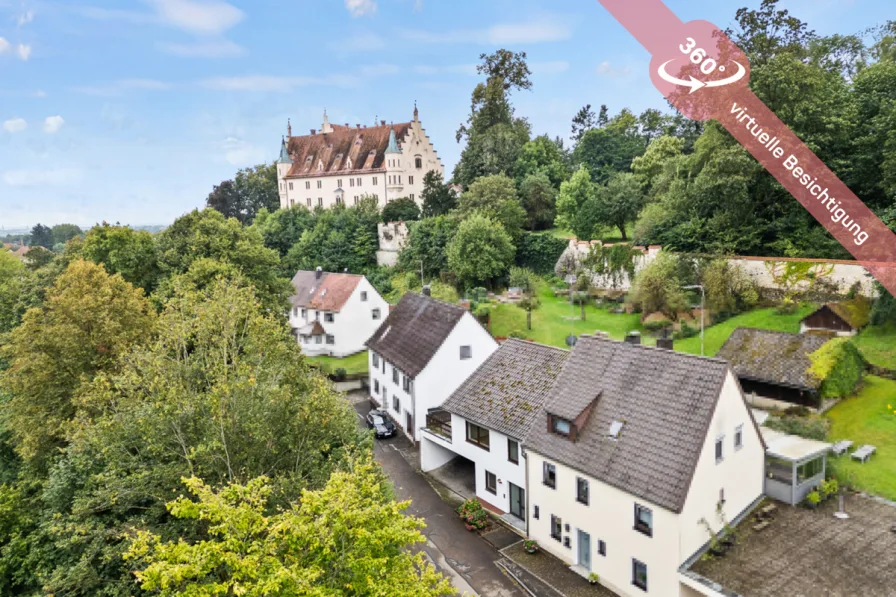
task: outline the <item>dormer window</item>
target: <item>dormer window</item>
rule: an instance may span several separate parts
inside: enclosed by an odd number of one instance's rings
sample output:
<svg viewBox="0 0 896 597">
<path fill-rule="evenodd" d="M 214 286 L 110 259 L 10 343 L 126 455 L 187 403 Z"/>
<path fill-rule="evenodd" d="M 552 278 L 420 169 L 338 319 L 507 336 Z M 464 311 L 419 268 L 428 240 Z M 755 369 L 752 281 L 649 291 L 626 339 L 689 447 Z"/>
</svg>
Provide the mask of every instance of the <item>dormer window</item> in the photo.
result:
<svg viewBox="0 0 896 597">
<path fill-rule="evenodd" d="M 369 153 L 370 156 L 374 156 L 376 155 L 376 151 L 375 150 L 371 150 Z"/>
<path fill-rule="evenodd" d="M 343 153 L 342 155 L 341 153 L 336 155 L 336 160 L 341 160 L 343 157 Z"/>
<path fill-rule="evenodd" d="M 551 429 L 553 433 L 567 437 L 571 436 L 572 430 L 572 424 L 570 421 L 557 417 L 551 417 Z"/>
<path fill-rule="evenodd" d="M 313 158 L 311 157 L 313 156 L 309 156 L 306 158 L 306 162 L 311 162 Z"/>
<path fill-rule="evenodd" d="M 322 160 L 319 160 L 318 167 L 318 171 L 323 171 L 324 167 Z"/>
</svg>

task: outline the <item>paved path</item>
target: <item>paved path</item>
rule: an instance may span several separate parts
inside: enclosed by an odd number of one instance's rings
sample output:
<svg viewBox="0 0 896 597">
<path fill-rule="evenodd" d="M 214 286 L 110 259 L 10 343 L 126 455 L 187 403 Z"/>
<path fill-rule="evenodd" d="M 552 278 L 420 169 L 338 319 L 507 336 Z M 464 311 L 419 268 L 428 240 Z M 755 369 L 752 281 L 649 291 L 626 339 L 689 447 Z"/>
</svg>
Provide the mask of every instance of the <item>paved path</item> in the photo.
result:
<svg viewBox="0 0 896 597">
<path fill-rule="evenodd" d="M 413 500 L 407 512 L 424 519 L 427 525 L 424 534 L 428 540 L 424 550 L 437 568 L 447 574 L 461 593 L 486 597 L 531 597 L 523 590 L 497 567 L 495 562 L 502 559 L 501 555 L 476 534 L 466 531 L 451 505 L 445 502 L 420 473 L 407 462 L 398 449 L 408 449 L 409 443 L 402 438 L 375 441 L 375 457 L 392 480 L 398 500 Z M 369 411 L 369 405 L 362 402 L 354 405 L 360 419 Z"/>
</svg>

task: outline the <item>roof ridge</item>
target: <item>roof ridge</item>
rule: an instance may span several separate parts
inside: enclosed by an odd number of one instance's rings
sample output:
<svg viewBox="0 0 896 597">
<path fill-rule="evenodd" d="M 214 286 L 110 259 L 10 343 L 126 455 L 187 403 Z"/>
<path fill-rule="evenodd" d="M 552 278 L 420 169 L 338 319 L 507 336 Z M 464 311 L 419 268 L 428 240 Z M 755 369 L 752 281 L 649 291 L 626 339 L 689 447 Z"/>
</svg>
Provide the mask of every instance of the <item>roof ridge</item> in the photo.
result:
<svg viewBox="0 0 896 597">
<path fill-rule="evenodd" d="M 503 344 L 517 343 L 526 346 L 534 346 L 552 349 L 561 352 L 566 353 L 570 353 L 570 350 L 555 346 L 533 341 L 517 338 L 507 338 Z"/>
<path fill-rule="evenodd" d="M 662 352 L 660 353 L 701 360 L 714 362 L 727 365 L 729 361 L 719 358 L 693 354 L 679 351 L 664 349 L 655 346 L 651 346 L 640 344 L 633 344 L 604 337 L 589 335 L 584 335 L 584 337 L 592 338 L 597 340 L 604 341 L 616 345 L 625 345 L 630 346 L 634 349 L 641 349 Z"/>
</svg>

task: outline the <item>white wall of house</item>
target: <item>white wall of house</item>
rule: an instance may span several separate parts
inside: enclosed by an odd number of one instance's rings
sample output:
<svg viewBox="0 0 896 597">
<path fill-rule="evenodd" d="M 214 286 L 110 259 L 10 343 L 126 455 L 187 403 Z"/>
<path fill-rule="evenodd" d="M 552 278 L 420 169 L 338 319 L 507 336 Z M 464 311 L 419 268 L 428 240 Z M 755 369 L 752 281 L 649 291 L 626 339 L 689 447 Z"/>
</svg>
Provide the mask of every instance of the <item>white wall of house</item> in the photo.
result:
<svg viewBox="0 0 896 597">
<path fill-rule="evenodd" d="M 710 539 L 708 531 L 700 521 L 704 517 L 716 533 L 723 527 L 717 515 L 717 507 L 723 489 L 725 501 L 722 510 L 729 523 L 764 493 L 765 451 L 733 374 L 729 370 L 701 452 L 689 492 L 680 517 L 680 550 L 676 567 L 689 558 Z M 716 461 L 715 443 L 720 437 L 722 441 L 722 461 Z M 736 449 L 735 442 L 736 429 L 742 428 L 742 447 Z"/>
<path fill-rule="evenodd" d="M 521 444 L 517 442 L 518 463 L 514 463 L 509 460 L 509 451 L 508 442 L 513 440 L 504 434 L 489 429 L 489 450 L 467 441 L 466 427 L 467 421 L 459 415 L 451 414 L 452 436 L 451 441 L 427 431 L 422 431 L 421 442 L 421 468 L 425 473 L 444 464 L 442 448 L 450 449 L 454 453 L 475 462 L 476 486 L 476 496 L 506 513 L 510 511 L 510 482 L 520 488 L 525 490 L 525 462 L 523 458 Z M 486 472 L 493 473 L 496 477 L 495 493 L 486 488 Z"/>
<path fill-rule="evenodd" d="M 421 430 L 426 424 L 425 416 L 428 410 L 441 405 L 461 383 L 469 377 L 498 347 L 497 343 L 487 331 L 469 313 L 465 313 L 426 366 L 411 383 L 409 389 L 405 389 L 405 374 L 371 351 L 369 356 L 370 374 L 370 395 L 373 400 L 384 407 L 408 437 L 419 441 Z M 472 356 L 468 359 L 460 359 L 460 346 L 472 346 Z M 408 416 L 411 415 L 412 433 L 407 430 Z"/>
<path fill-rule="evenodd" d="M 599 575 L 601 583 L 618 594 L 627 597 L 650 595 L 665 597 L 678 594 L 678 577 L 679 523 L 677 514 L 594 479 L 589 479 L 589 505 L 582 504 L 576 498 L 576 478 L 585 475 L 559 463 L 547 459 L 556 466 L 556 489 L 543 484 L 542 466 L 546 459 L 535 452 L 527 451 L 529 534 L 539 545 L 572 567 L 579 564 L 578 530 L 582 530 L 590 535 L 591 551 L 591 571 Z M 653 534 L 648 536 L 634 529 L 634 513 L 635 503 L 651 509 L 653 520 Z M 632 584 L 633 558 L 647 565 L 647 592 Z M 560 517 L 563 525 L 562 537 L 570 537 L 570 548 L 551 537 L 551 514 Z M 598 554 L 598 540 L 603 540 L 606 545 L 606 556 Z M 533 516 L 537 506 L 539 519 Z M 564 530 L 568 523 L 570 531 Z"/>
<path fill-rule="evenodd" d="M 300 336 L 298 341 L 304 353 L 311 356 L 324 355 L 343 357 L 357 353 L 365 349 L 364 344 L 377 329 L 388 315 L 389 305 L 366 278 L 362 278 L 349 298 L 339 312 L 293 307 L 289 315 L 290 326 L 294 329 L 298 329 L 318 319 L 328 335 L 332 337 L 333 343 L 329 344 L 326 337 L 321 338 L 321 342 L 317 343 L 315 337 L 308 337 L 305 342 Z M 374 319 L 373 310 L 379 310 L 379 317 Z M 366 293 L 366 301 L 362 299 Z"/>
</svg>

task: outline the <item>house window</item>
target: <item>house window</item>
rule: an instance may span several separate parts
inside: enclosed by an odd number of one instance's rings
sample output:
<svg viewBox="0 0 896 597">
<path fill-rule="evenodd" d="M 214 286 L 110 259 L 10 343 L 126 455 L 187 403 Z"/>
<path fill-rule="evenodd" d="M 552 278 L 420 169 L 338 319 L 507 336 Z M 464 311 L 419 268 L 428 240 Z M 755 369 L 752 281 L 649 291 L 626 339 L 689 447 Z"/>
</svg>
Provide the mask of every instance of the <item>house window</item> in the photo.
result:
<svg viewBox="0 0 896 597">
<path fill-rule="evenodd" d="M 719 492 L 719 505 L 722 506 L 725 504 L 725 492 L 724 488 L 721 488 Z"/>
<path fill-rule="evenodd" d="M 357 178 L 357 186 L 362 186 L 362 178 L 358 177 L 360 178 Z"/>
<path fill-rule="evenodd" d="M 322 181 L 317 181 L 317 188 L 320 189 L 322 188 Z"/>
<path fill-rule="evenodd" d="M 310 208 L 312 207 L 312 200 L 311 198 L 307 198 L 307 207 Z"/>
<path fill-rule="evenodd" d="M 602 556 L 606 556 L 606 545 L 604 541 L 602 540 L 598 540 L 598 554 Z"/>
<path fill-rule="evenodd" d="M 301 312 L 301 316 L 307 320 L 307 311 L 306 309 L 302 309 Z"/>
<path fill-rule="evenodd" d="M 378 177 L 373 177 L 373 181 L 372 181 L 375 186 L 378 184 Z"/>
<path fill-rule="evenodd" d="M 460 359 L 463 360 L 472 359 L 472 346 L 460 346 Z"/>
<path fill-rule="evenodd" d="M 399 382 L 399 371 L 393 366 L 392 370 L 393 374 L 392 376 L 394 384 L 398 384 Z"/>
<path fill-rule="evenodd" d="M 540 513 L 539 506 L 535 505 L 533 507 L 533 519 L 534 519 L 538 520 L 539 518 Z"/>
<path fill-rule="evenodd" d="M 289 188 L 289 190 L 293 190 L 293 182 L 289 182 L 288 184 Z"/>
<path fill-rule="evenodd" d="M 316 344 L 322 344 L 323 339 L 321 335 L 316 335 L 315 337 L 314 335 L 315 343 Z"/>
<path fill-rule="evenodd" d="M 336 203 L 337 205 L 341 205 L 343 202 L 342 197 L 341 195 L 337 195 L 336 199 Z"/>
<path fill-rule="evenodd" d="M 819 475 L 823 472 L 824 460 L 824 456 L 798 465 L 797 470 L 797 480 L 799 484 L 801 484 Z"/>
<path fill-rule="evenodd" d="M 637 560 L 633 559 L 632 562 L 632 584 L 645 591 L 647 591 L 647 565 Z"/>
<path fill-rule="evenodd" d="M 412 381 L 408 376 L 404 376 L 402 382 L 402 386 L 404 391 L 410 393 L 412 388 Z"/>
<path fill-rule="evenodd" d="M 736 426 L 734 437 L 734 444 L 735 450 L 739 450 L 743 445 L 743 425 Z"/>
<path fill-rule="evenodd" d="M 378 354 L 374 353 L 372 353 L 372 362 L 374 367 L 378 367 L 379 365 L 379 358 Z"/>
<path fill-rule="evenodd" d="M 717 463 L 723 461 L 723 454 L 724 436 L 721 436 L 716 439 L 715 448 L 715 457 Z"/>
<path fill-rule="evenodd" d="M 343 186 L 342 184 L 343 180 L 341 179 L 337 179 L 337 187 L 341 188 Z"/>
<path fill-rule="evenodd" d="M 366 291 L 362 291 L 360 294 L 360 299 L 362 302 L 366 302 L 367 300 L 368 295 Z"/>
<path fill-rule="evenodd" d="M 323 198 L 318 198 L 318 205 L 319 207 L 323 207 Z"/>
<path fill-rule="evenodd" d="M 354 196 L 354 204 L 357 205 L 358 205 L 359 201 L 359 196 L 355 195 L 357 196 Z"/>
<path fill-rule="evenodd" d="M 486 471 L 485 474 L 485 489 L 491 493 L 496 494 L 496 474 Z"/>
<path fill-rule="evenodd" d="M 326 338 L 326 343 L 331 345 L 335 344 L 335 339 L 333 335 L 327 335 Z"/>
<path fill-rule="evenodd" d="M 543 484 L 549 487 L 554 488 L 556 487 L 556 469 L 555 465 L 544 461 L 543 466 Z"/>
<path fill-rule="evenodd" d="M 559 542 L 562 540 L 562 520 L 558 517 L 554 515 L 551 515 L 551 529 L 550 536 L 554 539 Z"/>
<path fill-rule="evenodd" d="M 400 401 L 398 397 L 394 395 L 393 396 L 393 409 L 396 413 L 400 413 Z"/>
<path fill-rule="evenodd" d="M 472 423 L 468 422 L 466 424 L 466 440 L 471 443 L 487 451 L 490 451 L 490 441 L 489 430 L 478 426 Z"/>
<path fill-rule="evenodd" d="M 423 162 L 421 157 L 416 157 L 415 160 L 415 167 L 418 169 L 422 169 L 423 166 Z"/>
<path fill-rule="evenodd" d="M 296 200 L 292 199 L 290 201 L 290 206 L 293 207 L 295 206 L 295 201 Z"/>
<path fill-rule="evenodd" d="M 552 429 L 554 433 L 565 436 L 569 436 L 571 432 L 571 424 L 569 421 L 556 417 L 552 417 Z"/>
<path fill-rule="evenodd" d="M 508 461 L 515 464 L 519 464 L 519 445 L 516 441 L 508 439 Z"/>
<path fill-rule="evenodd" d="M 377 395 L 379 393 L 380 389 L 380 385 L 378 380 L 374 380 L 374 391 Z"/>
<path fill-rule="evenodd" d="M 415 199 L 415 194 L 411 193 L 409 196 L 412 201 L 416 200 Z"/>
<path fill-rule="evenodd" d="M 652 536 L 652 511 L 649 509 L 638 504 L 635 504 L 634 509 L 634 529 L 648 536 Z"/>
<path fill-rule="evenodd" d="M 577 476 L 576 481 L 576 500 L 581 503 L 587 505 L 589 504 L 589 482 L 585 479 Z"/>
<path fill-rule="evenodd" d="M 380 313 L 380 309 L 378 308 L 374 308 L 376 309 L 372 309 L 372 319 L 375 320 L 379 320 L 381 315 Z"/>
<path fill-rule="evenodd" d="M 332 313 L 325 313 L 324 316 L 324 321 L 330 323 L 334 322 L 334 314 Z"/>
<path fill-rule="evenodd" d="M 409 176 L 409 184 L 412 185 L 414 184 L 414 178 L 413 176 Z"/>
</svg>

